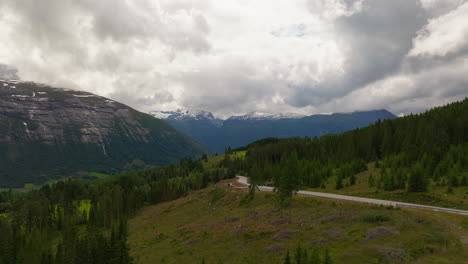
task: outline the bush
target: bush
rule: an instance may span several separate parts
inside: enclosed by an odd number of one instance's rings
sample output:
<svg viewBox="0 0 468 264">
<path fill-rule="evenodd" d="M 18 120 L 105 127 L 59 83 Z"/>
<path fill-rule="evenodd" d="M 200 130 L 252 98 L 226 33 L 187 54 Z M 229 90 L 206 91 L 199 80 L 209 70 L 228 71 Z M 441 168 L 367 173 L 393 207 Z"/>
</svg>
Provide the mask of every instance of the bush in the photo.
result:
<svg viewBox="0 0 468 264">
<path fill-rule="evenodd" d="M 211 202 L 213 203 L 222 199 L 225 195 L 225 190 L 220 188 L 216 188 L 210 192 L 211 196 Z"/>
<path fill-rule="evenodd" d="M 368 223 L 376 223 L 385 222 L 390 220 L 390 217 L 386 214 L 382 212 L 374 211 L 365 211 L 367 212 L 363 212 L 361 216 L 362 221 Z"/>
</svg>

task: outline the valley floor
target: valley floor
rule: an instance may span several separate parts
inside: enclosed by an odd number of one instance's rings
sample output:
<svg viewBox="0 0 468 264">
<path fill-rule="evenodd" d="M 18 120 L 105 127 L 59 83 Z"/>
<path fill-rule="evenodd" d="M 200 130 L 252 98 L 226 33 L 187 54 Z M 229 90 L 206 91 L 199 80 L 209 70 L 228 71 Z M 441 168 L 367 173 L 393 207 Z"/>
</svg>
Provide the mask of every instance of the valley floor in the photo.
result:
<svg viewBox="0 0 468 264">
<path fill-rule="evenodd" d="M 287 249 L 293 250 L 297 245 L 310 249 L 314 247 L 328 248 L 335 263 L 422 263 L 426 264 L 465 263 L 468 258 L 468 245 L 461 243 L 468 234 L 468 217 L 413 209 L 394 209 L 350 202 L 308 197 L 294 197 L 292 204 L 288 209 L 279 210 L 274 201 L 274 193 L 257 193 L 254 200 L 248 205 L 241 205 L 240 201 L 247 194 L 246 190 L 228 187 L 229 182 L 237 184 L 235 180 L 222 182 L 178 200 L 144 208 L 129 223 L 129 244 L 136 263 L 200 263 L 203 258 L 208 263 L 262 263 L 281 264 Z"/>
</svg>

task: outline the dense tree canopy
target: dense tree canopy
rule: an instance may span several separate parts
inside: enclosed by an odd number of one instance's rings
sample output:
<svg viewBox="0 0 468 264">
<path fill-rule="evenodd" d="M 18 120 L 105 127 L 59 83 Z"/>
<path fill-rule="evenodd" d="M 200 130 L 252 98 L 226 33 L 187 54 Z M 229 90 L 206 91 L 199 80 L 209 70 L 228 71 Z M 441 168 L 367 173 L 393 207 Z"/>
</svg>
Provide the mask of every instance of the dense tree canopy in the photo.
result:
<svg viewBox="0 0 468 264">
<path fill-rule="evenodd" d="M 131 263 L 126 240 L 127 236 L 127 219 L 145 204 L 153 204 L 179 198 L 191 191 L 206 187 L 211 182 L 215 182 L 227 178 L 231 161 L 224 162 L 225 167 L 203 168 L 201 160 L 183 159 L 178 166 L 172 165 L 134 172 L 128 172 L 117 176 L 95 181 L 87 181 L 69 180 L 43 186 L 40 190 L 27 193 L 9 192 L 0 193 L 0 235 L 0 264 L 43 264 L 75 264 L 95 263 L 100 264 L 122 264 Z"/>
<path fill-rule="evenodd" d="M 377 179 L 372 179 L 372 184 L 377 184 L 379 188 L 386 190 L 406 189 L 411 192 L 422 192 L 427 191 L 429 182 L 441 185 L 460 186 L 466 186 L 468 182 L 468 116 L 468 99 L 442 107 L 432 109 L 423 114 L 411 115 L 402 118 L 379 121 L 368 127 L 355 130 L 336 135 L 326 135 L 319 138 L 308 138 L 270 139 L 251 144 L 248 150 L 247 161 L 250 175 L 257 181 L 269 182 L 274 181 L 274 186 L 285 186 L 283 176 L 288 175 L 295 178 L 299 185 L 313 187 L 319 187 L 328 179 L 334 175 L 336 181 L 336 189 L 342 188 L 345 178 L 350 185 L 355 183 L 355 174 L 368 169 L 366 163 L 377 162 L 377 166 L 382 167 L 382 175 Z M 291 169 L 289 156 L 297 156 L 295 168 Z"/>
</svg>

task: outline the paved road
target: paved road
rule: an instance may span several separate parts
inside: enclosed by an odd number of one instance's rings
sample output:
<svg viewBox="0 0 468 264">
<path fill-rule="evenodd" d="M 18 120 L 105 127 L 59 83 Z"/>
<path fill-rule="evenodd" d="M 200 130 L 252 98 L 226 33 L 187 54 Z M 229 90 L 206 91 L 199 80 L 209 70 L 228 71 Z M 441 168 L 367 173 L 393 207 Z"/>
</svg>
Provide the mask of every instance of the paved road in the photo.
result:
<svg viewBox="0 0 468 264">
<path fill-rule="evenodd" d="M 408 203 L 375 199 L 366 198 L 351 196 L 334 194 L 317 192 L 307 191 L 298 191 L 297 193 L 302 195 L 309 196 L 321 197 L 335 199 L 353 201 L 357 202 L 374 204 L 388 206 L 414 208 L 451 213 L 462 215 L 468 215 L 468 211 L 461 210 L 455 209 L 438 207 L 423 205 Z M 237 180 L 240 184 L 248 186 L 248 178 L 243 176 L 237 176 L 238 180 Z M 263 186 L 258 186 L 261 191 L 273 192 L 273 187 Z"/>
</svg>

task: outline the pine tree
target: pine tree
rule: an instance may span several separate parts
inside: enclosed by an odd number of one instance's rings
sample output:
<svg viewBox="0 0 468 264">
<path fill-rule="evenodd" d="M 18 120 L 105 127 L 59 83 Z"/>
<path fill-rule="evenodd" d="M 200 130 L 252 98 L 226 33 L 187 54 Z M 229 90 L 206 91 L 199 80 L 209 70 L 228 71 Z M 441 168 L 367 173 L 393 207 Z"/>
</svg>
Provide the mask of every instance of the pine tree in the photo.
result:
<svg viewBox="0 0 468 264">
<path fill-rule="evenodd" d="M 318 248 L 315 247 L 312 251 L 311 255 L 309 259 L 309 264 L 321 264 L 322 262 L 320 256 L 320 254 Z"/>
<path fill-rule="evenodd" d="M 411 170 L 409 179 L 408 184 L 408 191 L 411 192 L 423 192 L 427 191 L 427 183 L 423 175 L 421 167 L 419 164 L 416 164 Z"/>
<path fill-rule="evenodd" d="M 356 178 L 354 174 L 352 174 L 350 178 L 350 185 L 355 185 L 356 183 Z"/>
<path fill-rule="evenodd" d="M 285 207 L 290 204 L 291 198 L 294 192 L 298 190 L 300 183 L 299 179 L 300 175 L 299 164 L 297 153 L 293 152 L 288 156 L 283 156 L 280 162 L 281 165 L 276 176 L 275 183 L 275 187 L 278 201 L 281 207 Z"/>
<path fill-rule="evenodd" d="M 335 189 L 338 190 L 342 189 L 344 187 L 343 184 L 343 180 L 341 176 L 342 175 L 338 175 L 337 177 Z"/>
<path fill-rule="evenodd" d="M 330 255 L 328 247 L 325 251 L 325 253 L 323 259 L 323 264 L 333 264 L 333 262 Z"/>
<path fill-rule="evenodd" d="M 285 257 L 283 264 L 292 264 L 291 261 L 289 250 L 288 250 Z"/>
<path fill-rule="evenodd" d="M 375 187 L 375 181 L 373 175 L 374 174 L 370 174 L 368 180 L 368 186 L 372 188 L 373 187 Z"/>
<path fill-rule="evenodd" d="M 302 262 L 303 258 L 303 249 L 299 246 L 297 246 L 296 251 L 295 258 L 294 256 L 295 262 L 295 264 L 306 264 Z"/>
<path fill-rule="evenodd" d="M 224 154 L 229 155 L 233 153 L 233 152 L 230 146 L 229 145 L 226 149 Z"/>
</svg>

